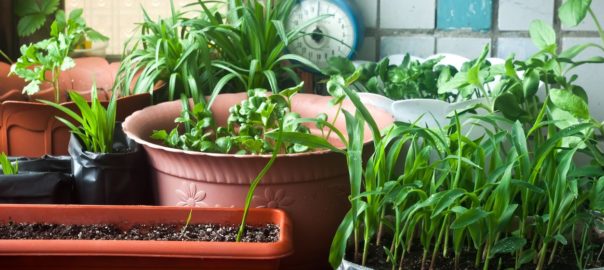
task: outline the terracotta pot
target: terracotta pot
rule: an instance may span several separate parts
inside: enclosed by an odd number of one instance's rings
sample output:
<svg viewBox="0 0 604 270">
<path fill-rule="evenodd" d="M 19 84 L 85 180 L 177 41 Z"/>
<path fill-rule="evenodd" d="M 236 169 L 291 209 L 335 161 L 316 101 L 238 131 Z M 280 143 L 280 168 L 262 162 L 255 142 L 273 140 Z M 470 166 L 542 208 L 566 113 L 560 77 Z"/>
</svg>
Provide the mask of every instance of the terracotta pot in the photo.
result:
<svg viewBox="0 0 604 270">
<path fill-rule="evenodd" d="M 8 76 L 10 69 L 10 65 L 4 62 L 0 62 L 0 103 L 4 101 L 11 100 L 18 100 L 20 101 L 27 100 L 27 96 L 23 95 L 21 91 L 26 85 L 25 81 L 20 78 L 16 76 Z"/>
<path fill-rule="evenodd" d="M 344 155 L 328 151 L 318 151 L 309 153 L 280 155 L 257 189 L 252 202 L 253 207 L 281 208 L 289 213 L 296 227 L 295 237 L 296 241 L 295 247 L 296 253 L 283 263 L 287 269 L 327 269 L 329 248 L 333 237 L 341 220 L 349 208 L 348 196 L 349 192 L 348 170 Z M 180 101 L 173 101 L 149 107 L 128 117 L 124 123 L 124 133 L 145 147 L 148 154 L 157 191 L 157 201 L 164 205 L 194 206 L 201 207 L 242 207 L 251 182 L 270 159 L 270 155 L 239 155 L 206 153 L 187 151 L 165 147 L 160 142 L 150 141 L 149 137 L 153 130 L 170 129 L 175 126 L 174 119 L 180 114 L 181 108 Z M 314 117 L 323 111 L 333 119 L 337 108 L 328 105 L 330 97 L 307 94 L 297 94 L 292 101 L 292 110 L 301 114 L 302 117 Z M 225 125 L 230 107 L 247 97 L 245 93 L 218 95 L 212 109 L 218 125 Z M 382 128 L 393 122 L 389 113 L 371 108 L 373 116 Z M 345 131 L 345 120 L 342 115 L 335 124 L 340 130 Z M 366 127 L 365 138 L 366 143 L 371 140 L 370 130 Z M 345 102 L 344 109 L 354 112 L 352 104 Z M 332 136 L 331 141 L 341 146 L 340 142 Z M 311 126 L 311 131 L 321 134 L 317 129 Z"/>
<path fill-rule="evenodd" d="M 68 119 L 68 117 L 51 106 L 34 102 L 12 101 L 8 101 L 0 104 L 0 152 L 4 152 L 11 156 L 38 157 L 45 154 L 56 155 L 67 155 L 67 151 L 70 133 L 68 128 L 57 119 L 56 116 L 64 117 Z M 121 121 L 133 112 L 141 109 L 151 104 L 151 98 L 149 94 L 142 94 L 119 98 L 117 104 L 117 120 Z M 70 102 L 63 104 L 77 111 L 75 104 Z"/>
<path fill-rule="evenodd" d="M 274 243 L 197 242 L 162 241 L 94 240 L 0 240 L 0 259 L 3 269 L 157 269 L 278 269 L 280 259 L 292 254 L 292 230 L 291 223 L 284 211 L 264 209 L 252 209 L 248 217 L 248 224 L 277 224 L 281 229 L 279 241 Z M 189 209 L 176 207 L 128 206 L 28 205 L 1 205 L 0 210 L 0 221 L 57 223 L 66 224 L 114 224 L 127 227 L 133 224 L 184 223 L 189 213 Z M 242 209 L 205 209 L 197 208 L 193 210 L 191 223 L 239 224 L 242 213 Z"/>
<path fill-rule="evenodd" d="M 41 87 L 41 91 L 34 95 L 29 97 L 30 102 L 26 102 L 27 98 L 12 98 L 8 100 L 21 100 L 0 103 L 0 151 L 14 156 L 38 157 L 45 154 L 58 155 L 66 155 L 69 138 L 69 129 L 57 120 L 55 116 L 67 117 L 50 106 L 48 106 L 34 101 L 38 99 L 54 100 L 54 89 L 46 82 Z M 67 102 L 67 90 L 75 90 L 88 99 L 93 81 L 97 86 L 100 100 L 107 101 L 111 95 L 111 89 L 119 67 L 119 63 L 109 63 L 104 58 L 96 57 L 75 58 L 76 67 L 62 73 L 59 79 L 61 92 L 60 96 L 62 102 Z M 133 112 L 151 104 L 152 99 L 149 93 L 118 98 L 117 115 L 117 120 L 122 121 Z M 8 85 L 12 88 L 18 87 L 13 93 L 21 93 L 25 83 L 17 77 L 12 76 L 7 78 L 8 82 L 3 85 Z M 8 64 L 0 63 L 0 79 L 7 74 L 10 68 Z M 158 82 L 154 91 L 160 90 L 163 86 L 163 82 Z M 74 110 L 75 105 L 67 103 Z M 2 101 L 2 94 L 0 90 L 0 101 Z M 0 88 L 4 82 L 0 80 Z"/>
</svg>

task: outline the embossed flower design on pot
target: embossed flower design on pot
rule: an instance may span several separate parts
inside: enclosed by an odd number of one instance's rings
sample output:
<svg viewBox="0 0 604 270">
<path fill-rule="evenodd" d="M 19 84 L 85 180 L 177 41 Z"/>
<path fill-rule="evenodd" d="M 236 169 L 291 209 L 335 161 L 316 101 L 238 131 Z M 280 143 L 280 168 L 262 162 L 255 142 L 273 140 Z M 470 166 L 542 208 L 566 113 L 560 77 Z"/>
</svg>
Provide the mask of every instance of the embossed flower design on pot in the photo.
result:
<svg viewBox="0 0 604 270">
<path fill-rule="evenodd" d="M 198 190 L 197 186 L 193 182 L 188 184 L 184 184 L 184 188 L 175 190 L 180 201 L 177 204 L 177 206 L 205 207 L 208 205 L 203 201 L 206 197 L 206 192 L 202 190 Z"/>
<path fill-rule="evenodd" d="M 293 198 L 289 197 L 283 189 L 279 189 L 274 192 L 271 188 L 264 188 L 264 195 L 254 195 L 253 200 L 258 208 L 282 208 L 293 205 L 295 201 Z"/>
</svg>

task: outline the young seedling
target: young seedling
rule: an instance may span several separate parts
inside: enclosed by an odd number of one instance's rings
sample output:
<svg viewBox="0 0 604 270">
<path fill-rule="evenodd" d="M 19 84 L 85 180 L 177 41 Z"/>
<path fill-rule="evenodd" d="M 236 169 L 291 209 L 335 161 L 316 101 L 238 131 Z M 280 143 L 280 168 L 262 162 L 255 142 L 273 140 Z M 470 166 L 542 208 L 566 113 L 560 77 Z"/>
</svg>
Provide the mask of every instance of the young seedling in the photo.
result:
<svg viewBox="0 0 604 270">
<path fill-rule="evenodd" d="M 79 109 L 79 114 L 68 108 L 63 105 L 43 100 L 38 101 L 49 105 L 65 113 L 72 119 L 77 122 L 79 126 L 74 125 L 69 120 L 59 117 L 56 118 L 70 128 L 71 132 L 77 136 L 85 146 L 85 150 L 96 153 L 112 153 L 113 141 L 116 118 L 116 109 L 117 99 L 115 91 L 107 107 L 103 106 L 98 98 L 96 84 L 92 85 L 91 98 L 90 105 L 78 92 L 69 92 L 69 96 Z"/>
<path fill-rule="evenodd" d="M 190 209 L 190 210 L 184 225 L 182 229 L 181 228 L 181 233 L 180 238 L 183 238 L 186 232 L 186 230 L 188 226 L 189 225 L 192 218 L 193 210 L 194 209 Z"/>
</svg>

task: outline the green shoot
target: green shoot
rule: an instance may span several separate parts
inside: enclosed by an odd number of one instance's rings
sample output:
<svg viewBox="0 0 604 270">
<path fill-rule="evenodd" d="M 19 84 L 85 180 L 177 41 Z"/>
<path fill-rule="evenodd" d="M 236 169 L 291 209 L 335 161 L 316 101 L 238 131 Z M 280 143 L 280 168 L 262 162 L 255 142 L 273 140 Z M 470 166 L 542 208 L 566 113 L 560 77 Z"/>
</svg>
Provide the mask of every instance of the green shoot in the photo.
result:
<svg viewBox="0 0 604 270">
<path fill-rule="evenodd" d="M 6 154 L 4 153 L 0 153 L 0 162 L 1 172 L 5 175 L 14 175 L 18 174 L 18 164 L 17 162 L 11 163 Z"/>
</svg>

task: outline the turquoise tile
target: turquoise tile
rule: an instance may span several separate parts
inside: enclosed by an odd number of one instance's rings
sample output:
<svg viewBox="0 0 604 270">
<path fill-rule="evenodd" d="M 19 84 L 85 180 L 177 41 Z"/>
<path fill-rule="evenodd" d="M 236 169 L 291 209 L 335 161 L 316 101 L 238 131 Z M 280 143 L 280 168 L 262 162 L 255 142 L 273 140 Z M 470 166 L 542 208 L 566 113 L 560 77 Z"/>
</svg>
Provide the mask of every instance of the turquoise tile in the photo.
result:
<svg viewBox="0 0 604 270">
<path fill-rule="evenodd" d="M 492 0 L 438 0 L 437 9 L 437 28 L 445 30 L 466 29 L 470 29 L 476 31 L 489 31 L 491 27 L 492 13 Z"/>
</svg>

